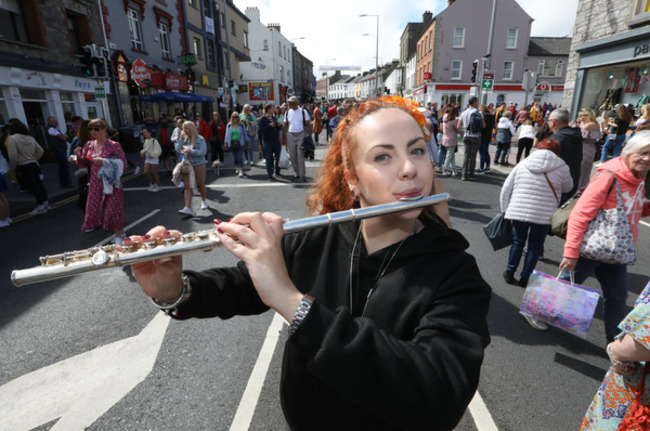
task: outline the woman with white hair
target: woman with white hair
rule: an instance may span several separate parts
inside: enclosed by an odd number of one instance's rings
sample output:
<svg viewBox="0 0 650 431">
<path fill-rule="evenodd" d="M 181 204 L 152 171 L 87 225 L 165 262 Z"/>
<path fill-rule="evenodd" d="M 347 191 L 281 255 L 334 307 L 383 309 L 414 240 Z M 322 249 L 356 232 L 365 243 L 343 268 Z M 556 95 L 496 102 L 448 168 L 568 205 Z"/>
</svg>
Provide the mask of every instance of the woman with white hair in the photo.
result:
<svg viewBox="0 0 650 431">
<path fill-rule="evenodd" d="M 182 128 L 182 133 L 177 145 L 181 148 L 176 151 L 181 153 L 183 158 L 188 158 L 193 168 L 197 188 L 200 194 L 202 204 L 200 209 L 204 210 L 208 209 L 207 194 L 205 184 L 207 158 L 206 160 L 207 148 L 207 144 L 204 138 L 197 133 L 197 129 L 193 122 L 189 121 L 184 121 Z M 179 210 L 180 214 L 193 216 L 194 214 L 191 205 L 193 193 L 189 174 L 183 174 L 184 190 L 184 199 L 185 205 L 183 209 Z"/>
<path fill-rule="evenodd" d="M 650 131 L 640 131 L 631 138 L 623 149 L 621 156 L 610 160 L 599 167 L 570 214 L 563 257 L 559 268 L 563 270 L 561 279 L 570 280 L 569 270 L 574 272 L 574 281 L 581 285 L 590 274 L 595 274 L 600 283 L 603 294 L 604 319 L 607 342 L 612 342 L 619 331 L 617 325 L 625 316 L 627 292 L 627 265 L 601 262 L 580 256 L 581 245 L 590 222 L 594 219 L 601 209 L 608 210 L 617 207 L 617 192 L 616 181 L 621 191 L 634 242 L 636 243 L 640 218 L 650 215 L 650 203 L 645 200 L 645 177 L 650 168 Z"/>
<path fill-rule="evenodd" d="M 259 147 L 258 130 L 257 118 L 251 111 L 251 107 L 249 104 L 245 104 L 240 115 L 241 120 L 246 129 L 246 133 L 249 141 L 246 145 L 243 152 L 245 160 L 245 163 L 251 165 L 255 163 L 253 153 L 255 148 Z"/>
</svg>

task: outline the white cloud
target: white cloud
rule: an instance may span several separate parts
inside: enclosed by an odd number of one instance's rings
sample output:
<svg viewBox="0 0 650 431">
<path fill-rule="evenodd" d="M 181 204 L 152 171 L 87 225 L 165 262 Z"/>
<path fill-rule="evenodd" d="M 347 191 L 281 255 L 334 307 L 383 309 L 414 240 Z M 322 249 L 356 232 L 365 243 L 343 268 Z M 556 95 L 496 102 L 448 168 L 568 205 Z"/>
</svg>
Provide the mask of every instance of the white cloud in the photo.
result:
<svg viewBox="0 0 650 431">
<path fill-rule="evenodd" d="M 320 76 L 319 67 L 326 64 L 345 65 L 360 65 L 364 71 L 375 67 L 376 33 L 376 20 L 372 17 L 359 18 L 360 14 L 379 14 L 379 63 L 383 64 L 399 58 L 399 41 L 404 28 L 408 22 L 421 22 L 424 11 L 429 10 L 435 15 L 447 6 L 447 0 L 412 0 L 407 2 L 402 0 L 329 0 L 325 2 L 313 2 L 306 0 L 234 0 L 235 5 L 244 13 L 247 7 L 257 7 L 260 11 L 261 22 L 265 24 L 280 23 L 282 34 L 290 40 L 304 37 L 305 39 L 293 41 L 299 51 L 314 63 L 314 75 Z M 578 0 L 517 0 L 524 10 L 535 19 L 532 29 L 533 36 L 565 36 L 570 34 L 573 24 Z M 489 0 L 456 0 L 460 1 L 491 1 Z M 365 32 L 373 35 L 364 37 Z M 490 15 L 483 18 L 489 21 Z"/>
</svg>

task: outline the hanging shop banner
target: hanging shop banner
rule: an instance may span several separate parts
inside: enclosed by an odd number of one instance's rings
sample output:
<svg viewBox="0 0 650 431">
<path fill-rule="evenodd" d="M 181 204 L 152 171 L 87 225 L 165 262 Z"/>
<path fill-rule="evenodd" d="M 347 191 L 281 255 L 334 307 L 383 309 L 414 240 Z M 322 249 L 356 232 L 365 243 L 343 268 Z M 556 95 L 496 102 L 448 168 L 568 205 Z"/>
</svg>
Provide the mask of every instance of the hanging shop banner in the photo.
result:
<svg viewBox="0 0 650 431">
<path fill-rule="evenodd" d="M 140 87 L 144 88 L 150 83 L 151 79 L 151 73 L 144 62 L 140 59 L 136 59 L 132 64 L 131 75 L 131 79 Z"/>
<path fill-rule="evenodd" d="M 266 101 L 275 99 L 274 93 L 274 89 L 273 80 L 269 80 L 262 82 L 251 82 L 248 84 L 249 98 L 252 101 Z"/>
<path fill-rule="evenodd" d="M 188 90 L 188 82 L 187 77 L 178 74 L 170 73 L 166 73 L 165 76 L 165 90 Z"/>
</svg>

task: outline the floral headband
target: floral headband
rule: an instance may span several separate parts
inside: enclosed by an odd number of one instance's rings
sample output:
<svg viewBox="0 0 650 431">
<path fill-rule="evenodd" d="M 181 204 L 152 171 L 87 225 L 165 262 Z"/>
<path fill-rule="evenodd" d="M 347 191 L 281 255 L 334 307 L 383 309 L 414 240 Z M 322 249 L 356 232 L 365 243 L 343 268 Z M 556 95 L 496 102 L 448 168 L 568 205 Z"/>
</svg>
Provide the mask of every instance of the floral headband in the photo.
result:
<svg viewBox="0 0 650 431">
<path fill-rule="evenodd" d="M 379 98 L 380 101 L 386 102 L 403 108 L 410 112 L 416 121 L 421 127 L 426 129 L 426 119 L 422 112 L 419 109 L 420 107 L 418 103 L 410 99 L 404 98 L 397 96 L 384 95 Z"/>
</svg>

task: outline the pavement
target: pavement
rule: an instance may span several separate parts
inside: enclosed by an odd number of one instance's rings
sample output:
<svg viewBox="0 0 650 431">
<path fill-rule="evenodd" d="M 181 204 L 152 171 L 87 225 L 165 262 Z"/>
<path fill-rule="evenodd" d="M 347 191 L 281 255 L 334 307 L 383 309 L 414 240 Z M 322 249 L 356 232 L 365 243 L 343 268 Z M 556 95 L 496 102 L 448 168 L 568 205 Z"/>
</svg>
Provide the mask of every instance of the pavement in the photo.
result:
<svg viewBox="0 0 650 431">
<path fill-rule="evenodd" d="M 56 163 L 48 163 L 40 165 L 44 178 L 43 182 L 47 191 L 49 201 L 51 206 L 58 206 L 77 199 L 78 189 L 61 187 L 58 184 L 58 175 Z M 15 221 L 30 217 L 28 213 L 34 209 L 36 202 L 32 194 L 25 192 L 21 192 L 17 184 L 13 182 L 8 174 L 3 174 L 8 187 L 5 194 L 10 204 L 10 216 Z M 144 175 L 142 172 L 136 174 L 133 168 L 127 168 L 122 178 L 123 183 Z M 507 176 L 514 166 L 496 166 L 491 164 L 491 172 Z M 126 154 L 127 158 L 142 169 L 143 162 L 138 152 L 131 152 Z M 460 173 L 464 152 L 464 145 L 459 143 L 456 158 L 457 169 Z M 232 158 L 226 153 L 224 165 L 220 168 L 223 172 L 234 169 Z M 318 151 L 325 151 L 327 147 L 323 138 L 325 134 L 321 132 L 321 138 L 318 146 L 316 147 Z M 510 163 L 514 162 L 517 146 L 513 143 L 510 156 Z M 166 172 L 161 164 L 158 171 L 162 181 L 166 180 Z M 496 147 L 494 141 L 490 147 L 491 160 L 493 160 Z M 259 152 L 254 152 L 254 158 L 259 160 Z M 76 167 L 70 166 L 71 174 L 75 171 Z M 72 177 L 75 182 L 76 178 Z"/>
</svg>

